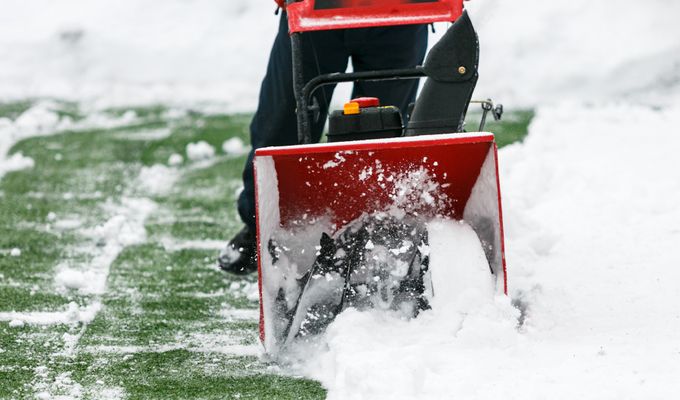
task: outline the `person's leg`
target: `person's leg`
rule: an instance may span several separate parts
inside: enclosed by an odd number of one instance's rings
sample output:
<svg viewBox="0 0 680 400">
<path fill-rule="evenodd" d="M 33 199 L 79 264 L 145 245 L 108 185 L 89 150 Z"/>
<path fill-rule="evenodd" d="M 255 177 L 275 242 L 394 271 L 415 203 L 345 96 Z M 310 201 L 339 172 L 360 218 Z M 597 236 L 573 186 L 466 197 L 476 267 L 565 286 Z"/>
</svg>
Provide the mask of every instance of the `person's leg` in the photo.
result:
<svg viewBox="0 0 680 400">
<path fill-rule="evenodd" d="M 355 71 L 381 70 L 385 69 L 406 68 L 422 65 L 427 48 L 428 25 L 406 25 L 400 26 L 358 29 L 347 32 L 347 43 L 352 55 L 352 63 Z M 369 82 L 359 82 L 354 85 L 353 97 L 370 96 L 379 98 L 382 105 L 393 105 L 399 107 L 404 117 L 409 104 L 415 101 L 418 85 L 418 80 L 401 80 L 399 81 Z"/>
<path fill-rule="evenodd" d="M 266 75 L 261 86 L 258 107 L 250 126 L 252 150 L 248 157 L 243 173 L 244 189 L 239 197 L 238 204 L 239 213 L 245 224 L 254 230 L 255 220 L 254 182 L 252 163 L 254 152 L 259 147 L 290 145 L 297 143 L 297 121 L 295 111 L 296 107 L 293 88 L 291 47 L 285 12 L 281 19 L 279 30 L 271 52 Z M 303 34 L 303 68 L 307 81 L 318 74 L 344 71 L 347 65 L 348 55 L 342 46 L 341 38 L 337 32 L 315 32 Z M 323 128 L 333 87 L 327 86 L 315 94 L 320 107 L 318 119 L 312 122 L 313 140 L 318 141 Z"/>
<path fill-rule="evenodd" d="M 258 107 L 250 126 L 252 149 L 245 164 L 243 172 L 243 181 L 244 187 L 238 198 L 238 212 L 245 225 L 244 229 L 235 236 L 221 253 L 218 260 L 221 268 L 229 272 L 242 273 L 251 272 L 255 267 L 254 259 L 255 245 L 255 206 L 253 160 L 255 150 L 261 147 L 291 145 L 297 143 L 297 121 L 295 111 L 296 106 L 293 88 L 291 47 L 286 16 L 284 12 L 280 21 L 279 30 L 272 48 L 266 74 L 261 86 Z M 322 73 L 339 72 L 346 70 L 349 55 L 343 46 L 342 35 L 337 31 L 307 33 L 303 34 L 303 69 L 307 80 Z M 318 118 L 312 122 L 312 134 L 315 141 L 319 140 L 324 125 L 333 88 L 329 86 L 317 91 L 315 96 L 320 109 Z"/>
</svg>

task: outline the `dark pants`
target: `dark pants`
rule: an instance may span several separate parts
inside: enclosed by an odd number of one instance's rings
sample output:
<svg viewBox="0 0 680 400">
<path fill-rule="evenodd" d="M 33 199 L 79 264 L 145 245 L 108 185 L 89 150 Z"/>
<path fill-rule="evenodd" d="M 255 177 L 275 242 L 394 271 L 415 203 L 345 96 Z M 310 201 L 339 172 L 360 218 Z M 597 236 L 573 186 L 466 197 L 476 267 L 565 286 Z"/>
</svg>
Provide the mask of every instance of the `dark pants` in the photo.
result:
<svg viewBox="0 0 680 400">
<path fill-rule="evenodd" d="M 351 56 L 354 71 L 406 68 L 422 64 L 427 45 L 427 25 L 408 25 L 400 26 L 311 32 L 302 34 L 303 66 L 306 81 L 320 74 L 345 71 Z M 243 173 L 244 189 L 238 200 L 238 211 L 244 222 L 253 229 L 255 228 L 255 211 L 253 157 L 256 148 L 297 144 L 297 123 L 295 111 L 296 106 L 293 88 L 291 46 L 286 15 L 282 14 L 279 30 L 272 48 L 266 75 L 261 86 L 258 107 L 250 126 L 252 150 L 249 155 Z M 384 82 L 361 82 L 354 85 L 352 97 L 367 96 L 378 97 L 383 105 L 395 105 L 405 112 L 409 103 L 415 100 L 418 83 L 416 79 Z M 320 107 L 320 118 L 312 123 L 312 136 L 314 143 L 319 141 L 325 122 L 334 86 L 326 86 L 316 92 L 314 96 Z"/>
</svg>

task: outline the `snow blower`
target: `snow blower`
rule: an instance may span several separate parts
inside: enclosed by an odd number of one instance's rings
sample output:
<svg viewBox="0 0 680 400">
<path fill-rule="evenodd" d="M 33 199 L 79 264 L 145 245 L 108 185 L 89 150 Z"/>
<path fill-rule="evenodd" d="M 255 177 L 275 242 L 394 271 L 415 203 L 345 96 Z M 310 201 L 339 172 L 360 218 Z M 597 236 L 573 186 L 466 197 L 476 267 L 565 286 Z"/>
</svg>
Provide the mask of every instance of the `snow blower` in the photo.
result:
<svg viewBox="0 0 680 400">
<path fill-rule="evenodd" d="M 463 220 L 476 231 L 490 267 L 488 272 L 496 276 L 500 291 L 507 291 L 496 143 L 491 133 L 465 133 L 464 122 L 476 82 L 479 51 L 477 35 L 460 0 L 376 0 L 372 2 L 306 0 L 287 3 L 291 37 L 298 124 L 299 145 L 257 149 L 254 160 L 256 181 L 258 262 L 260 293 L 260 338 L 268 353 L 276 354 L 294 342 L 319 335 L 347 307 L 381 309 L 411 319 L 430 307 L 430 299 L 437 294 L 437 278 L 429 272 L 428 222 L 435 218 Z M 312 30 L 350 28 L 436 22 L 454 22 L 437 44 L 431 49 L 422 65 L 414 68 L 321 75 L 307 82 L 302 79 L 300 35 Z M 328 143 L 311 144 L 310 123 L 314 110 L 311 100 L 313 92 L 324 85 L 365 80 L 419 79 L 426 78 L 415 104 L 409 109 L 409 120 L 405 127 L 399 110 L 374 98 L 354 99 L 329 116 Z M 488 112 L 499 120 L 503 107 L 482 100 L 481 132 Z"/>
</svg>

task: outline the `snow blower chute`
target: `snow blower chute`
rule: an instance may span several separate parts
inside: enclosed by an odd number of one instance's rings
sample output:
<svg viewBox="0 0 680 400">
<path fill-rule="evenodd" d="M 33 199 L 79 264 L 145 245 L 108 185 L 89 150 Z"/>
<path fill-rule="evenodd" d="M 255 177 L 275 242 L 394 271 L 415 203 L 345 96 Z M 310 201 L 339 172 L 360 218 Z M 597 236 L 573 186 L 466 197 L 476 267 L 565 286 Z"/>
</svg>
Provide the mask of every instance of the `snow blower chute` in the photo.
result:
<svg viewBox="0 0 680 400">
<path fill-rule="evenodd" d="M 497 165 L 497 152 L 493 133 L 464 133 L 464 120 L 477 79 L 479 47 L 476 34 L 460 0 L 377 0 L 369 2 L 306 0 L 287 4 L 292 46 L 298 123 L 299 145 L 258 149 L 255 154 L 260 298 L 260 336 L 267 352 L 277 353 L 294 341 L 317 335 L 346 307 L 386 309 L 409 318 L 430 307 L 430 299 L 437 294 L 437 282 L 428 269 L 428 222 L 435 218 L 463 220 L 476 231 L 489 264 L 489 274 L 495 274 L 500 291 L 506 291 L 502 220 Z M 455 21 L 428 54 L 423 65 L 415 68 L 321 75 L 304 83 L 300 62 L 300 34 L 312 30 L 438 22 Z M 403 127 L 400 111 L 373 98 L 354 99 L 330 115 L 328 143 L 311 144 L 310 122 L 314 111 L 311 100 L 315 90 L 326 84 L 364 80 L 414 79 L 425 78 L 424 86 L 409 113 L 409 122 Z M 489 101 L 482 101 L 483 116 L 480 131 L 488 111 L 499 119 L 503 109 Z"/>
</svg>

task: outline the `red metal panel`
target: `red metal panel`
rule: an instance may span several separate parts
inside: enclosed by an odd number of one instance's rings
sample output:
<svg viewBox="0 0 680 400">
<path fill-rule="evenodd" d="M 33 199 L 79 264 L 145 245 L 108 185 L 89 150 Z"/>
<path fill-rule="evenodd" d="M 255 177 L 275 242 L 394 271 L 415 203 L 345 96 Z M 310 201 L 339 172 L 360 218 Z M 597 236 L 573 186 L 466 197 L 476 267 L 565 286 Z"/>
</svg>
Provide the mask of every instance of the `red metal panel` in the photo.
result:
<svg viewBox="0 0 680 400">
<path fill-rule="evenodd" d="M 435 146 L 474 143 L 494 143 L 494 136 L 490 133 L 469 133 L 471 134 L 459 133 L 461 134 L 431 135 L 415 136 L 408 138 L 388 139 L 368 140 L 345 142 L 329 143 L 323 143 L 311 145 L 294 145 L 278 147 L 271 147 L 261 148 L 256 150 L 256 156 L 304 155 L 343 151 L 356 151 L 369 150 L 367 151 L 394 149 L 402 149 L 406 147 L 418 147 L 431 148 Z"/>
<path fill-rule="evenodd" d="M 385 177 L 403 175 L 424 166 L 443 187 L 441 192 L 453 201 L 448 209 L 438 211 L 441 215 L 460 219 L 472 188 L 478 177 L 480 168 L 489 150 L 489 143 L 475 143 L 465 145 L 443 146 L 432 148 L 413 147 L 358 151 L 329 152 L 302 156 L 290 155 L 275 157 L 279 189 L 281 226 L 303 223 L 300 218 L 332 215 L 332 221 L 339 228 L 363 214 L 381 210 L 390 205 L 390 195 L 395 192 L 394 184 L 396 180 L 378 182 L 375 176 L 371 179 L 361 180 L 361 171 L 382 169 Z M 324 169 L 324 166 L 342 163 L 340 167 Z"/>
<path fill-rule="evenodd" d="M 305 0 L 287 5 L 286 9 L 288 14 L 289 28 L 290 33 L 309 31 L 396 25 L 418 24 L 447 21 L 452 22 L 462 14 L 463 8 L 463 0 Z"/>
<path fill-rule="evenodd" d="M 301 218 L 332 215 L 332 221 L 339 228 L 366 212 L 373 212 L 389 206 L 394 188 L 395 180 L 378 181 L 377 173 L 370 179 L 362 179 L 361 171 L 381 169 L 384 177 L 395 176 L 416 170 L 422 166 L 427 170 L 432 179 L 441 185 L 441 194 L 452 200 L 446 209 L 437 210 L 438 214 L 458 219 L 462 218 L 465 205 L 487 154 L 493 143 L 493 135 L 469 137 L 461 136 L 455 137 L 434 136 L 430 139 L 419 137 L 417 141 L 370 141 L 308 146 L 291 146 L 257 150 L 256 156 L 273 155 L 277 174 L 281 227 L 301 223 Z"/>
</svg>

